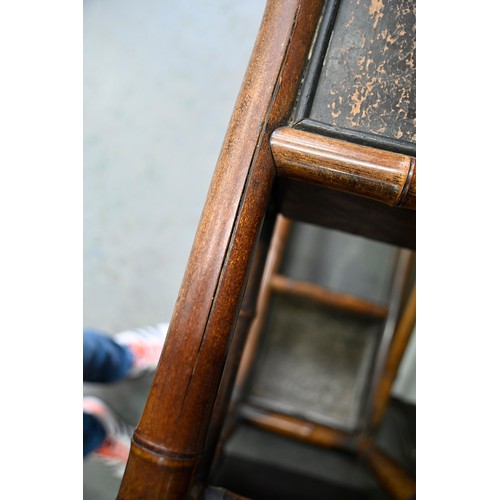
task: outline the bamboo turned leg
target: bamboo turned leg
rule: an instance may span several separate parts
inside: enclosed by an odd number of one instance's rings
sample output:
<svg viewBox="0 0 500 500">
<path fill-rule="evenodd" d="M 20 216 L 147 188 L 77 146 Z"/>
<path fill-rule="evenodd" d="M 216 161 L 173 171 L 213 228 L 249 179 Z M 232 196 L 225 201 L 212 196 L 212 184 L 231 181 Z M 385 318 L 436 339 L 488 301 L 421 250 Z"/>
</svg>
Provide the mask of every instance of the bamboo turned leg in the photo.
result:
<svg viewBox="0 0 500 500">
<path fill-rule="evenodd" d="M 270 202 L 275 170 L 269 144 L 270 132 L 285 122 L 290 114 L 322 9 L 324 0 L 274 0 L 267 3 L 261 27 L 219 157 L 172 318 L 168 335 L 142 416 L 133 436 L 130 454 L 118 496 L 119 500 L 140 498 L 173 500 L 189 498 L 195 472 L 203 456 L 210 422 L 246 283 L 255 246 Z"/>
<path fill-rule="evenodd" d="M 372 429 L 378 428 L 382 419 L 388 404 L 390 397 L 392 386 L 398 371 L 399 366 L 414 328 L 416 320 L 416 286 L 414 285 L 409 298 L 406 304 L 401 318 L 397 326 L 387 357 L 379 384 L 375 395 L 370 425 Z"/>
<path fill-rule="evenodd" d="M 271 289 L 270 284 L 273 277 L 277 272 L 281 264 L 286 245 L 292 226 L 292 221 L 280 215 L 277 218 L 269 252 L 263 275 L 257 303 L 256 317 L 250 329 L 237 376 L 236 389 L 239 393 L 243 391 L 252 365 L 254 361 L 259 341 L 269 304 L 271 293 Z"/>
<path fill-rule="evenodd" d="M 198 472 L 197 477 L 201 484 L 205 484 L 213 467 L 213 463 L 216 458 L 221 431 L 227 417 L 234 385 L 240 362 L 250 326 L 253 322 L 256 314 L 256 305 L 262 277 L 276 218 L 275 212 L 270 212 L 264 224 L 254 257 L 250 274 L 229 353 L 210 424 L 204 457 Z"/>
</svg>

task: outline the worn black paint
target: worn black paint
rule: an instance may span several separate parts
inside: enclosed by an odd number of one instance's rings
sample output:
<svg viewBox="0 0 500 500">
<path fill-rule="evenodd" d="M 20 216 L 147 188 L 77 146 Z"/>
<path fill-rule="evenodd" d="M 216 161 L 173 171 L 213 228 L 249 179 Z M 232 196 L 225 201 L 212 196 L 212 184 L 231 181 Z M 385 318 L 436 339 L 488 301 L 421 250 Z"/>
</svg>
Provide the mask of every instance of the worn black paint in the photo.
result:
<svg viewBox="0 0 500 500">
<path fill-rule="evenodd" d="M 334 126 L 359 130 L 391 138 L 415 142 L 415 51 L 415 0 L 344 0 L 338 12 L 325 62 L 311 111 L 311 118 Z"/>
<path fill-rule="evenodd" d="M 327 5 L 318 33 L 293 119 L 295 127 L 363 144 L 416 156 L 416 95 L 415 88 L 416 76 L 415 57 L 416 51 L 415 0 L 333 0 Z"/>
</svg>

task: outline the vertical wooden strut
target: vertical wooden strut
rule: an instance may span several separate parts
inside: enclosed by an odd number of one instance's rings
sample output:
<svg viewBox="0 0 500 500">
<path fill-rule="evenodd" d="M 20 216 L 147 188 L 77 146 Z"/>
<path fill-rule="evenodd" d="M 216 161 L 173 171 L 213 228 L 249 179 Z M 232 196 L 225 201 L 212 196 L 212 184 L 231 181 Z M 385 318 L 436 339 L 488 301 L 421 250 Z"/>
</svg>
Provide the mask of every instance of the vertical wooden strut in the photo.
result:
<svg viewBox="0 0 500 500">
<path fill-rule="evenodd" d="M 172 318 L 168 335 L 142 416 L 134 434 L 131 450 L 119 493 L 118 499 L 180 499 L 189 498 L 195 471 L 204 451 L 208 428 L 246 282 L 253 252 L 270 199 L 275 173 L 268 137 L 275 128 L 283 125 L 290 114 L 325 0 L 273 0 L 268 2 L 259 33 L 216 167 Z"/>
<path fill-rule="evenodd" d="M 224 439 L 222 435 L 223 428 L 227 427 L 228 421 L 234 422 L 234 418 L 230 417 L 230 409 L 236 378 L 244 350 L 251 327 L 255 323 L 257 300 L 266 261 L 276 220 L 276 215 L 272 210 L 267 215 L 262 227 L 260 237 L 255 250 L 247 282 L 245 293 L 241 304 L 237 322 L 232 337 L 231 344 L 228 354 L 212 415 L 206 441 L 205 452 L 197 472 L 197 481 L 202 485 L 210 480 L 210 471 L 217 468 L 224 444 Z"/>
<path fill-rule="evenodd" d="M 376 393 L 374 397 L 370 427 L 375 430 L 380 424 L 389 401 L 392 387 L 398 372 L 399 367 L 414 329 L 416 322 L 416 284 L 414 284 L 412 290 L 397 326 L 383 369 Z"/>
<path fill-rule="evenodd" d="M 256 355 L 259 340 L 268 309 L 271 293 L 270 282 L 281 264 L 286 245 L 287 240 L 292 227 L 292 221 L 280 215 L 277 219 L 269 253 L 263 275 L 257 303 L 257 315 L 248 333 L 248 339 L 241 360 L 237 376 L 236 385 L 236 391 L 242 392 L 249 376 L 250 371 Z"/>
</svg>

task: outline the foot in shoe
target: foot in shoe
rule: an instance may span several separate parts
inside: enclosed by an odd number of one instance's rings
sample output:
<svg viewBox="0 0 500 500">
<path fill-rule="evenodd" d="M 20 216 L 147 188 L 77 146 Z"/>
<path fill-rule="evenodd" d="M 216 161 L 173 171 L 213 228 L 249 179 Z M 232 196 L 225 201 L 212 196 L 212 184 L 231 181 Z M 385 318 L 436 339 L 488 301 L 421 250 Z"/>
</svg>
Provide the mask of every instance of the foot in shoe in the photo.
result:
<svg viewBox="0 0 500 500">
<path fill-rule="evenodd" d="M 163 347 L 168 330 L 169 323 L 160 323 L 160 324 L 124 331 L 114 335 L 113 337 L 116 342 L 127 347 L 132 351 L 133 357 L 133 365 L 128 375 L 128 378 L 135 378 L 147 373 L 153 373 L 156 369 Z"/>
<path fill-rule="evenodd" d="M 92 452 L 92 456 L 104 463 L 106 466 L 110 467 L 113 473 L 116 477 L 121 478 L 123 474 L 128 458 L 133 432 L 133 428 L 115 412 L 103 401 L 98 398 L 89 396 L 83 398 L 83 411 L 94 416 L 100 422 L 104 429 L 106 434 L 106 438 L 100 447 Z"/>
</svg>

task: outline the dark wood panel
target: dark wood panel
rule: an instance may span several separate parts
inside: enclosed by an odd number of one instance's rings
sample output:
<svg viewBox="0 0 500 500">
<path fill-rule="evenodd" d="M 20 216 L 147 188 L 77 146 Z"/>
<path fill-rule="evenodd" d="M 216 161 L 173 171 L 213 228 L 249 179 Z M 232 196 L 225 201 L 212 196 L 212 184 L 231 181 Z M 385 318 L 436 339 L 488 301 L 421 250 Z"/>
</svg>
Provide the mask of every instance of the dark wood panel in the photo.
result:
<svg viewBox="0 0 500 500">
<path fill-rule="evenodd" d="M 363 197 L 329 189 L 323 186 L 281 177 L 276 184 L 276 198 L 280 212 L 289 218 L 336 229 L 391 244 L 415 250 L 416 242 L 416 212 L 412 210 L 391 206 Z"/>
<path fill-rule="evenodd" d="M 416 143 L 416 89 L 416 53 L 415 0 L 342 0 L 339 8 L 309 117 L 323 123 L 346 129 L 364 132 L 387 138 Z"/>
</svg>

